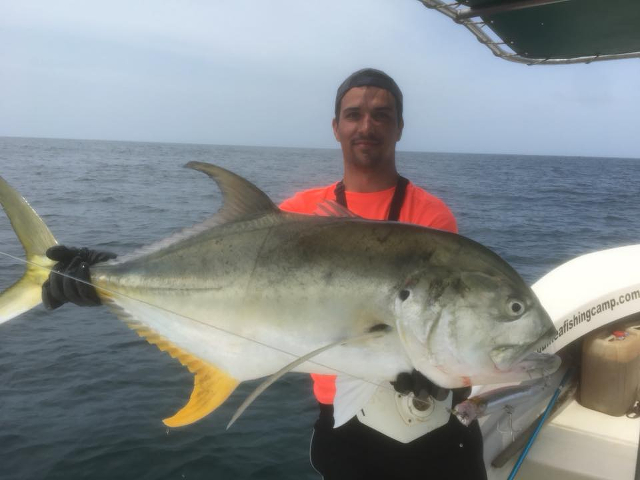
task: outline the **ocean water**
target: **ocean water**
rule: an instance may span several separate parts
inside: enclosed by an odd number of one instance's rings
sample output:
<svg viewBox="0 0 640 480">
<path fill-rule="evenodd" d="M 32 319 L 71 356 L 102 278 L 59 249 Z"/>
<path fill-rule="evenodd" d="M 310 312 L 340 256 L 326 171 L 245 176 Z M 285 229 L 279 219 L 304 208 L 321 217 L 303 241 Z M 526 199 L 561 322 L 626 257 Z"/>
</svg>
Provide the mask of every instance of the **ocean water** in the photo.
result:
<svg viewBox="0 0 640 480">
<path fill-rule="evenodd" d="M 104 308 L 80 308 L 68 305 L 48 314 L 41 306 L 0 327 L 0 479 L 203 479 L 318 479 L 308 460 L 309 441 L 316 410 L 307 375 L 290 374 L 266 391 L 228 432 L 224 429 L 232 413 L 256 384 L 242 385 L 222 407 L 203 420 L 189 427 L 168 430 L 161 421 L 184 405 L 192 389 L 192 377 L 178 362 L 144 342 Z M 189 160 L 217 163 L 253 181 L 277 202 L 304 188 L 328 183 L 341 177 L 341 156 L 339 150 L 265 148 L 247 147 L 38 139 L 0 138 L 0 174 L 28 199 L 62 244 L 106 249 L 122 254 L 200 221 L 215 212 L 222 200 L 214 183 L 206 175 L 181 167 Z M 640 242 L 640 160 L 628 159 L 400 152 L 397 159 L 401 173 L 446 201 L 456 215 L 461 233 L 493 249 L 513 265 L 530 284 L 568 259 L 588 252 Z M 5 216 L 0 214 L 0 251 L 22 258 L 22 250 Z M 0 289 L 6 288 L 22 274 L 22 263 L 0 255 Z"/>
</svg>

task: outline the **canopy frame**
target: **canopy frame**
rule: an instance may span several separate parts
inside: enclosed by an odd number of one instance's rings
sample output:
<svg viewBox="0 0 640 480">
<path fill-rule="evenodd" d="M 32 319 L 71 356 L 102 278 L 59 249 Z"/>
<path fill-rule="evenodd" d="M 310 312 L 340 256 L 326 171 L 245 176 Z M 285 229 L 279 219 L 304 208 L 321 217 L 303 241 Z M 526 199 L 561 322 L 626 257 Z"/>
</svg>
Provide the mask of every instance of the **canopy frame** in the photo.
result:
<svg viewBox="0 0 640 480">
<path fill-rule="evenodd" d="M 571 0 L 516 0 L 509 2 L 494 2 L 485 6 L 469 7 L 461 2 L 446 2 L 442 0 L 418 0 L 427 8 L 436 10 L 450 18 L 455 22 L 464 26 L 475 35 L 478 41 L 486 46 L 492 53 L 498 57 L 512 62 L 530 65 L 543 65 L 589 63 L 598 61 L 633 58 L 640 58 L 640 51 L 624 53 L 580 56 L 563 58 L 537 58 L 533 56 L 521 55 L 512 50 L 491 28 L 480 16 L 486 18 L 496 14 L 519 10 L 541 7 L 552 4 L 566 2 Z"/>
</svg>

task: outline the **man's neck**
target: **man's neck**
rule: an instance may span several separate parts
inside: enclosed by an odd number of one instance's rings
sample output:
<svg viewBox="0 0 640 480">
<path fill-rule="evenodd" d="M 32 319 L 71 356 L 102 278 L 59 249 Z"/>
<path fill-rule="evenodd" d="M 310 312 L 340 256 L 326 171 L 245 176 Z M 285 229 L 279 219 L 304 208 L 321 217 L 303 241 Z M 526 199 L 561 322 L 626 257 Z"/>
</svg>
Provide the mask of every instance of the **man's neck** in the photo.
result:
<svg viewBox="0 0 640 480">
<path fill-rule="evenodd" d="M 384 171 L 365 171 L 351 167 L 345 165 L 344 176 L 344 180 L 345 190 L 354 192 L 367 193 L 382 191 L 396 186 L 398 179 L 398 174 L 394 166 Z"/>
</svg>

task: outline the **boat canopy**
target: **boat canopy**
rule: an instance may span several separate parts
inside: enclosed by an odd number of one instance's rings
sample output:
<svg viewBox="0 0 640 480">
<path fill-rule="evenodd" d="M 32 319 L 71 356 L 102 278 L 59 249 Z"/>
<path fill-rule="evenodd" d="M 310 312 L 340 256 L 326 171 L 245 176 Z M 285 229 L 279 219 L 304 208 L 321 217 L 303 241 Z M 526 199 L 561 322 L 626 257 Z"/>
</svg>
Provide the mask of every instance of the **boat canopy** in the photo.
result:
<svg viewBox="0 0 640 480">
<path fill-rule="evenodd" d="M 585 63 L 601 60 L 640 57 L 640 0 L 463 0 L 456 2 L 448 2 L 440 0 L 418 0 L 429 8 L 436 9 L 468 29 L 497 56 L 514 62 L 530 64 L 552 64 Z"/>
</svg>

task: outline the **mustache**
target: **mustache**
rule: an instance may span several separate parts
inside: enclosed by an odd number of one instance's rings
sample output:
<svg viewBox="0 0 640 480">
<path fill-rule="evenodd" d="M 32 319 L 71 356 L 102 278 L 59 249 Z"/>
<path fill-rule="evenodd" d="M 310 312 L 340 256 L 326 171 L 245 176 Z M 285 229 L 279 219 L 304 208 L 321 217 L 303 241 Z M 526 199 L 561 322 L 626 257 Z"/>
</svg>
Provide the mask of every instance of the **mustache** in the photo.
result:
<svg viewBox="0 0 640 480">
<path fill-rule="evenodd" d="M 367 136 L 360 136 L 354 137 L 351 141 L 352 145 L 360 142 L 374 142 L 379 143 L 381 139 L 377 136 L 373 135 L 369 135 Z"/>
</svg>

